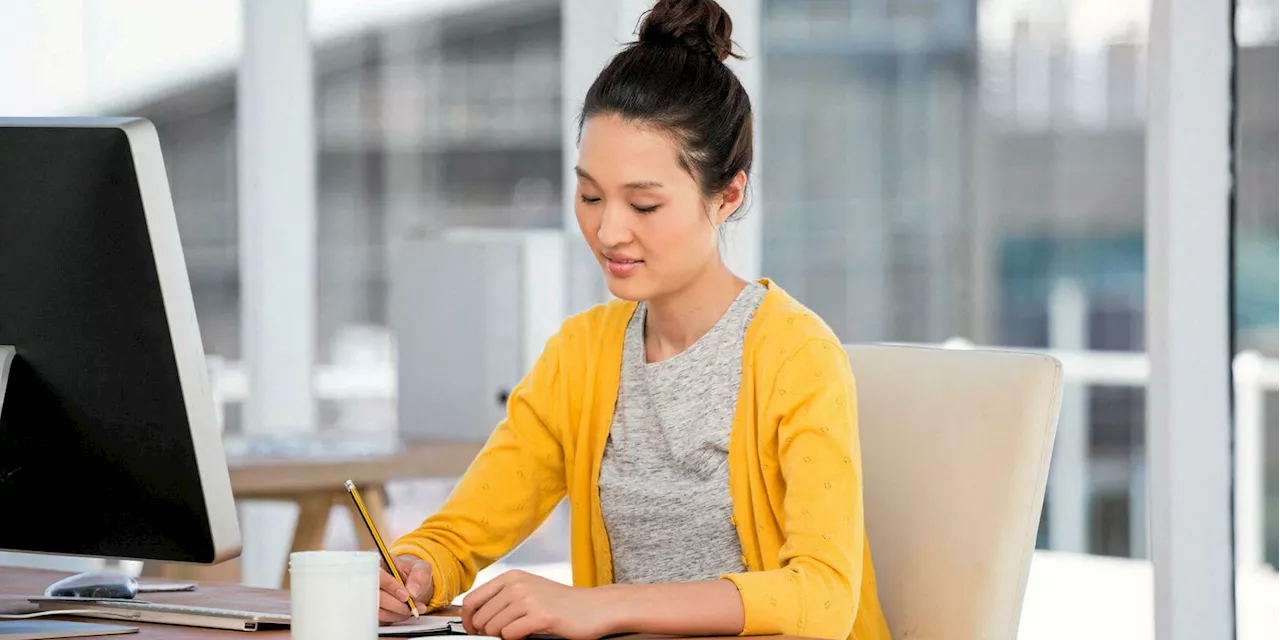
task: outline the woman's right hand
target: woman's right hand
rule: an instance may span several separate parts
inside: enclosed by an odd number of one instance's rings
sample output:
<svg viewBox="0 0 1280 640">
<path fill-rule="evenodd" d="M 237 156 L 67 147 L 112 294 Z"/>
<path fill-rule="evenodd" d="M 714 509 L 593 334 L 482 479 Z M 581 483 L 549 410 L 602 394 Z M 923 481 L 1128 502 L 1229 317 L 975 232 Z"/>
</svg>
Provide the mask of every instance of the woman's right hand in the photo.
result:
<svg viewBox="0 0 1280 640">
<path fill-rule="evenodd" d="M 407 554 L 394 557 L 397 569 L 405 582 L 404 586 L 390 573 L 384 568 L 380 569 L 379 620 L 383 625 L 405 620 L 413 615 L 406 600 L 411 596 L 418 607 L 418 613 L 425 613 L 426 607 L 434 592 L 431 565 L 424 560 L 412 555 Z"/>
</svg>

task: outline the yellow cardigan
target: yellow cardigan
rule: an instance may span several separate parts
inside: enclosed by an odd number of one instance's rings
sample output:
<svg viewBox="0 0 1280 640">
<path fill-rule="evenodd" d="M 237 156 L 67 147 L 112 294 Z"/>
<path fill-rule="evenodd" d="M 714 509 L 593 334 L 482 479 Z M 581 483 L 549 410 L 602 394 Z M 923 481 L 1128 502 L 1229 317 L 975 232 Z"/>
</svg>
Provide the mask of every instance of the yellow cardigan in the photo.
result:
<svg viewBox="0 0 1280 640">
<path fill-rule="evenodd" d="M 746 334 L 740 391 L 729 443 L 730 494 L 746 572 L 724 575 L 738 587 L 746 613 L 743 635 L 785 634 L 837 639 L 886 640 L 890 637 L 879 603 L 863 518 L 862 478 L 853 377 L 844 349 L 826 324 L 772 282 L 761 280 L 769 289 Z M 508 412 L 441 509 L 393 545 L 392 553 L 417 555 L 432 565 L 436 591 L 427 606 L 440 609 L 472 586 L 477 572 L 503 557 L 529 536 L 567 494 L 571 507 L 571 553 L 574 585 L 584 587 L 612 584 L 612 561 L 599 498 L 598 475 L 618 393 L 625 330 L 636 303 L 615 300 L 568 319 L 509 398 Z"/>
</svg>

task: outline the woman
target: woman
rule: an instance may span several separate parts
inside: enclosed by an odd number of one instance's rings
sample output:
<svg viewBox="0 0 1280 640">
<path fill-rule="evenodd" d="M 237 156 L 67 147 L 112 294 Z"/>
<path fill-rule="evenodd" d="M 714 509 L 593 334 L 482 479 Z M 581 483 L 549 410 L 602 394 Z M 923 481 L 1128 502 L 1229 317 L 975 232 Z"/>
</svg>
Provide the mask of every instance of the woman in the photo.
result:
<svg viewBox="0 0 1280 640">
<path fill-rule="evenodd" d="M 545 632 L 576 640 L 626 632 L 684 635 L 791 634 L 840 639 L 877 640 L 889 637 L 878 599 L 864 525 L 853 377 L 842 346 L 824 322 L 768 280 L 746 282 L 727 269 L 718 252 L 719 230 L 741 214 L 753 152 L 752 113 L 747 93 L 723 61 L 732 54 L 730 17 L 712 0 L 660 0 L 642 23 L 638 38 L 602 71 L 585 98 L 581 120 L 576 215 L 581 231 L 604 271 L 615 300 L 567 320 L 508 400 L 508 413 L 441 510 L 392 546 L 408 589 L 383 573 L 380 616 L 385 623 L 407 618 L 409 595 L 425 611 L 443 607 L 471 586 L 477 573 L 523 542 L 566 495 L 571 505 L 574 588 L 513 570 L 467 594 L 461 614 L 468 633 L 516 638 Z"/>
</svg>

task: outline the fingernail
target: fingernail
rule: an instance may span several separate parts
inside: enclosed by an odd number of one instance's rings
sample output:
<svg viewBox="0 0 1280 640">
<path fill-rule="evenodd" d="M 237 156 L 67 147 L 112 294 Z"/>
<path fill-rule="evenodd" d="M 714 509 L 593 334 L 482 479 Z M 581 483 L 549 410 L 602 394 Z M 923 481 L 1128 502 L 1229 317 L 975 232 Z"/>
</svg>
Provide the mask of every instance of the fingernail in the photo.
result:
<svg viewBox="0 0 1280 640">
<path fill-rule="evenodd" d="M 409 597 L 408 591 L 402 589 L 397 591 L 397 598 L 403 601 L 407 601 Z"/>
</svg>

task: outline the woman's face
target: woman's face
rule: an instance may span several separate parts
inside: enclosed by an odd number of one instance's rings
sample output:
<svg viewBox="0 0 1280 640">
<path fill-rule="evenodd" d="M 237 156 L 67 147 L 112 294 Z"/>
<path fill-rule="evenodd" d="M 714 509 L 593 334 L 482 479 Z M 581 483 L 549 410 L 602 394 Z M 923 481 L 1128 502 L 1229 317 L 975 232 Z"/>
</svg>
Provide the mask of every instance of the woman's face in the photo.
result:
<svg viewBox="0 0 1280 640">
<path fill-rule="evenodd" d="M 676 142 L 665 133 L 627 123 L 615 115 L 592 116 L 584 124 L 580 147 L 575 212 L 580 229 L 604 271 L 610 291 L 618 298 L 635 301 L 652 300 L 681 290 L 719 262 L 716 228 L 741 204 L 741 185 L 737 179 L 727 193 L 736 193 L 736 197 L 719 196 L 708 202 L 702 195 L 695 179 L 679 165 Z"/>
</svg>

